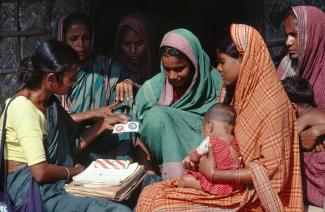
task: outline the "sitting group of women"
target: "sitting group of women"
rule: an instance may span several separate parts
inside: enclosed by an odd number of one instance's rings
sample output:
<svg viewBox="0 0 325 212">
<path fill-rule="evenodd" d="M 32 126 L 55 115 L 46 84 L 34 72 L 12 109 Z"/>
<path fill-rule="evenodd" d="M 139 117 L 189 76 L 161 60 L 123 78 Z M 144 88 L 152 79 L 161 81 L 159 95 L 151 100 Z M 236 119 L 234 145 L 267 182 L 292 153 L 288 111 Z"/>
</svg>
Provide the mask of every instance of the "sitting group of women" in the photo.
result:
<svg viewBox="0 0 325 212">
<path fill-rule="evenodd" d="M 122 204 L 102 199 L 72 196 L 64 191 L 64 184 L 83 170 L 83 166 L 98 158 L 134 159 L 145 165 L 149 173 L 161 174 L 163 181 L 145 187 L 139 196 L 136 211 L 303 211 L 303 203 L 302 160 L 306 164 L 316 164 L 317 168 L 308 166 L 307 181 L 316 183 L 306 183 L 309 202 L 319 207 L 324 207 L 325 174 L 324 159 L 324 143 L 316 144 L 318 137 L 323 134 L 323 121 L 303 121 L 302 112 L 308 113 L 305 102 L 295 102 L 286 92 L 280 80 L 296 75 L 308 81 L 315 98 L 314 109 L 324 116 L 319 108 L 324 108 L 325 97 L 322 93 L 325 87 L 322 82 L 325 68 L 325 15 L 321 10 L 310 6 L 293 7 L 284 23 L 288 53 L 277 71 L 272 62 L 267 46 L 258 31 L 248 25 L 232 24 L 218 38 L 216 50 L 218 65 L 214 68 L 196 36 L 186 29 L 178 29 L 167 32 L 160 43 L 161 72 L 152 77 L 154 71 L 150 38 L 144 22 L 138 16 L 128 16 L 122 20 L 116 34 L 116 48 L 111 56 L 97 54 L 92 51 L 94 32 L 91 20 L 84 14 L 77 12 L 66 14 L 60 19 L 57 30 L 57 40 L 44 41 L 30 57 L 23 60 L 18 71 L 18 79 L 23 85 L 16 95 L 6 102 L 6 114 L 5 159 L 7 179 L 7 189 L 14 204 L 19 205 L 28 189 L 31 177 L 38 185 L 44 211 L 74 211 L 78 206 L 78 211 L 131 211 L 128 207 Z M 216 183 L 239 183 L 241 188 L 225 195 L 214 195 L 200 190 L 179 187 L 179 177 L 185 173 L 182 162 L 185 156 L 200 144 L 203 134 L 202 119 L 208 108 L 219 102 L 232 105 L 237 113 L 234 135 L 238 143 L 243 164 L 242 169 L 213 172 L 215 163 L 204 159 L 199 162 L 199 169 Z M 126 122 L 131 119 L 140 122 L 140 129 L 135 138 L 129 134 L 111 134 L 114 124 Z M 126 102 L 134 102 L 128 117 L 123 113 L 125 108 L 119 106 L 115 101 Z M 302 141 L 309 148 L 300 148 L 298 128 Z M 310 136 L 315 130 L 318 126 L 317 136 Z M 302 155 L 300 150 L 307 150 L 312 151 Z M 0 125 L 2 130 L 4 116 L 3 112 Z M 313 191 L 317 187 L 318 193 L 309 192 L 312 186 Z M 298 104 L 298 120 L 296 107 L 292 103 Z"/>
</svg>

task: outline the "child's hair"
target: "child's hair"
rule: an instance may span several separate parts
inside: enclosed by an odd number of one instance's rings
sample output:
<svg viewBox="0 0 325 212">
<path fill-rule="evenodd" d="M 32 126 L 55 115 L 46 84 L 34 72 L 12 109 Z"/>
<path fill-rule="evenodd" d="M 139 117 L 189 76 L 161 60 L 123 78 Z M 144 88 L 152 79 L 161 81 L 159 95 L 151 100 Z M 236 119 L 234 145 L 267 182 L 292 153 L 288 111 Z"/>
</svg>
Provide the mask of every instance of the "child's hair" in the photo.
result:
<svg viewBox="0 0 325 212">
<path fill-rule="evenodd" d="M 295 103 L 299 103 L 312 105 L 314 106 L 315 104 L 313 90 L 311 86 L 308 82 L 308 81 L 300 77 L 296 76 L 292 77 L 289 77 L 283 80 L 282 79 L 282 84 L 291 102 Z"/>
<path fill-rule="evenodd" d="M 74 65 L 79 64 L 79 58 L 76 52 L 70 47 L 62 42 L 53 39 L 46 41 L 42 42 L 36 49 L 34 53 L 31 57 L 27 57 L 22 60 L 19 67 L 17 71 L 17 78 L 18 82 L 22 83 L 23 87 L 33 89 L 38 88 L 41 84 L 43 76 L 47 73 L 55 73 L 56 78 L 59 83 L 62 83 L 63 75 L 65 71 L 70 69 Z"/>
<path fill-rule="evenodd" d="M 227 123 L 231 125 L 234 125 L 236 120 L 236 113 L 235 109 L 231 106 L 229 105 L 225 105 L 221 103 L 217 103 L 208 109 L 208 110 L 205 114 L 204 119 L 207 120 L 213 120 Z"/>
</svg>

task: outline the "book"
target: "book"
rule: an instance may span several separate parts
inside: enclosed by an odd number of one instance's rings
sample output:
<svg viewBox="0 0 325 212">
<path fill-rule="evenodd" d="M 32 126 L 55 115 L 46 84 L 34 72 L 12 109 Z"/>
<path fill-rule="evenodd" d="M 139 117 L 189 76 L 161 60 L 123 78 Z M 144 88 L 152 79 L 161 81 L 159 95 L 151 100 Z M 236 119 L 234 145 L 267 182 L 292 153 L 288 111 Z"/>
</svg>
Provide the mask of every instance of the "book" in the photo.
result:
<svg viewBox="0 0 325 212">
<path fill-rule="evenodd" d="M 145 176 L 144 166 L 140 165 L 136 163 L 131 164 L 126 168 L 118 170 L 109 169 L 104 171 L 101 169 L 94 169 L 94 162 L 81 173 L 73 177 L 73 181 L 70 183 L 65 185 L 65 190 L 69 193 L 80 196 L 88 196 L 104 198 L 117 201 L 122 201 L 128 199 L 132 193 L 138 186 L 142 181 Z M 117 172 L 120 172 L 121 176 L 117 177 L 118 176 Z M 127 174 L 121 173 L 123 172 Z"/>
</svg>

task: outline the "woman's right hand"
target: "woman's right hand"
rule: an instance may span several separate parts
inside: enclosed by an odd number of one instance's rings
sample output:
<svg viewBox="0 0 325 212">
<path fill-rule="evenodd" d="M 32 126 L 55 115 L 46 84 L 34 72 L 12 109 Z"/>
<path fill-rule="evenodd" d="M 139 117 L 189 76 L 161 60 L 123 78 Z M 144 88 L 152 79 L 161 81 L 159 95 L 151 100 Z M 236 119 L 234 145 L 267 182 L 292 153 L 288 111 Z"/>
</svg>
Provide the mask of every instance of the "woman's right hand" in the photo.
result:
<svg viewBox="0 0 325 212">
<path fill-rule="evenodd" d="M 105 118 L 111 115 L 114 115 L 113 110 L 115 110 L 116 109 L 118 104 L 120 103 L 117 101 L 112 104 L 105 107 L 100 108 L 94 111 L 95 112 L 95 116 L 99 118 Z"/>
<path fill-rule="evenodd" d="M 130 119 L 127 115 L 121 114 L 112 114 L 105 117 L 102 122 L 102 127 L 104 131 L 107 130 L 112 130 L 115 124 L 123 124 L 127 123 Z"/>
</svg>

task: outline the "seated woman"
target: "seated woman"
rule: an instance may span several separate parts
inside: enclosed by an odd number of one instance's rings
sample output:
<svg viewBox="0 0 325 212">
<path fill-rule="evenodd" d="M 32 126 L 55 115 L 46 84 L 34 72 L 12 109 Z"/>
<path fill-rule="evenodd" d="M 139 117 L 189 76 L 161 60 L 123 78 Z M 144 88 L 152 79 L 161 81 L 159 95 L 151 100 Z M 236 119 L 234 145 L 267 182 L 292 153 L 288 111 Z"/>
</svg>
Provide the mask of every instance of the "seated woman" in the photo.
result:
<svg viewBox="0 0 325 212">
<path fill-rule="evenodd" d="M 279 81 L 266 45 L 258 32 L 250 26 L 238 24 L 232 24 L 221 36 L 217 49 L 218 68 L 226 86 L 235 85 L 232 102 L 237 114 L 236 124 L 234 130 L 234 134 L 239 146 L 245 168 L 233 170 L 219 170 L 215 172 L 214 155 L 203 156 L 200 160 L 199 171 L 214 183 L 240 183 L 245 189 L 235 191 L 225 195 L 219 196 L 188 188 L 178 188 L 179 179 L 162 182 L 147 186 L 142 192 L 137 205 L 137 211 L 176 211 L 189 210 L 193 208 L 197 211 L 234 211 L 238 210 L 253 211 L 303 211 L 298 138 L 296 127 L 295 111 Z"/>
<path fill-rule="evenodd" d="M 153 56 L 152 45 L 153 41 L 152 34 L 148 25 L 146 21 L 143 16 L 137 15 L 128 15 L 121 20 L 116 33 L 115 40 L 115 46 L 114 57 L 122 64 L 132 77 L 135 83 L 139 86 L 143 84 L 145 80 L 149 79 L 151 76 L 154 68 L 153 65 Z"/>
<path fill-rule="evenodd" d="M 312 86 L 315 97 L 315 102 L 318 107 L 325 108 L 325 83 L 324 85 L 325 77 L 325 13 L 317 7 L 311 6 L 295 6 L 290 11 L 284 21 L 284 29 L 286 36 L 286 44 L 288 51 L 288 55 L 283 59 L 278 68 L 278 74 L 281 80 L 289 76 L 294 76 L 298 75 L 307 80 Z"/>
<path fill-rule="evenodd" d="M 92 51 L 94 39 L 94 31 L 92 23 L 88 16 L 79 12 L 73 12 L 63 15 L 59 20 L 57 32 L 57 39 L 64 42 L 75 50 L 78 54 L 81 64 L 78 70 L 76 82 L 71 87 L 66 95 L 62 96 L 62 105 L 72 116 L 73 120 L 85 127 L 91 126 L 95 120 L 102 119 L 112 113 L 112 107 L 107 106 L 113 103 L 115 99 L 120 100 L 133 96 L 133 86 L 132 81 L 128 80 L 129 76 L 128 72 L 116 61 L 109 57 L 98 54 Z M 85 151 L 81 160 L 86 164 L 97 158 L 104 158 L 128 157 L 131 144 L 129 134 L 113 134 L 109 132 L 98 138 L 96 142 L 91 146 L 89 150 Z M 116 85 L 120 82 L 120 87 Z"/>
<path fill-rule="evenodd" d="M 65 183 L 83 170 L 82 166 L 75 164 L 74 157 L 76 153 L 82 151 L 93 142 L 100 133 L 111 129 L 115 123 L 124 123 L 129 119 L 124 115 L 109 115 L 104 119 L 99 120 L 91 127 L 80 135 L 78 126 L 62 107 L 54 94 L 63 95 L 67 93 L 69 89 L 76 80 L 77 69 L 79 62 L 78 56 L 72 48 L 55 40 L 51 40 L 42 43 L 31 57 L 24 59 L 21 63 L 22 68 L 18 74 L 18 80 L 24 85 L 12 99 L 7 101 L 7 114 L 5 144 L 5 160 L 7 168 L 7 189 L 14 205 L 19 205 L 22 201 L 23 196 L 29 189 L 29 180 L 32 176 L 39 185 L 39 193 L 32 194 L 41 196 L 44 211 L 75 211 L 77 207 L 79 211 L 130 211 L 130 209 L 120 204 L 106 200 L 87 197 L 79 197 L 68 194 L 64 189 Z M 3 113 L 0 124 L 2 131 L 3 121 Z"/>
<path fill-rule="evenodd" d="M 298 132 L 300 135 L 303 153 L 303 159 L 304 163 L 303 169 L 305 176 L 305 191 L 308 202 L 308 204 L 312 204 L 319 207 L 324 208 L 325 194 L 325 143 L 324 139 L 325 131 L 325 111 L 314 106 L 314 97 L 312 88 L 308 82 L 308 81 L 296 76 L 297 77 L 289 77 L 282 81 L 285 90 L 290 100 L 297 105 L 298 125 Z"/>
<path fill-rule="evenodd" d="M 183 175 L 184 171 L 182 161 L 189 151 L 198 145 L 202 139 L 202 122 L 204 114 L 212 105 L 216 103 L 220 92 L 221 79 L 219 73 L 211 67 L 209 58 L 202 48 L 200 43 L 196 36 L 186 29 L 178 29 L 167 33 L 164 37 L 160 45 L 161 63 L 161 73 L 146 82 L 141 87 L 136 96 L 134 109 L 132 114 L 134 119 L 140 121 L 140 136 L 136 141 L 141 144 L 140 140 L 145 144 L 151 154 L 153 160 L 162 164 L 162 179 L 168 179 Z"/>
</svg>

